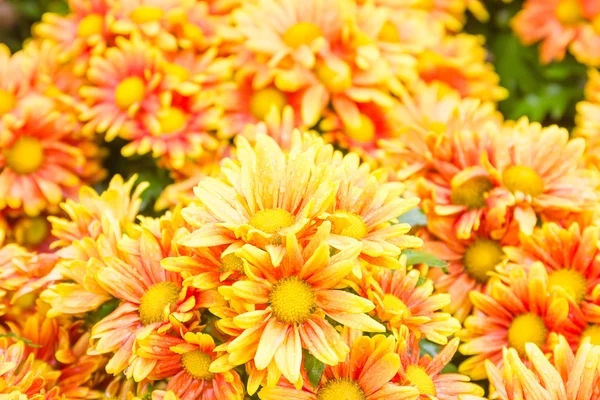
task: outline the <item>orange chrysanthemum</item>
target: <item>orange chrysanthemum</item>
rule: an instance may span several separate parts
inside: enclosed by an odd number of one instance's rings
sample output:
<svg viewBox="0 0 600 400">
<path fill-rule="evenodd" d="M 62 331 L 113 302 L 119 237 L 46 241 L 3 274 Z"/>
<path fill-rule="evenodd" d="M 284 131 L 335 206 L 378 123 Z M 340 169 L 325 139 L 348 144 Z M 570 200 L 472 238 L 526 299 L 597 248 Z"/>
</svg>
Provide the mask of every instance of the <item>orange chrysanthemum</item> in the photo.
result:
<svg viewBox="0 0 600 400">
<path fill-rule="evenodd" d="M 562 60 L 568 48 L 581 63 L 596 66 L 600 65 L 600 5 L 592 0 L 527 0 L 522 9 L 512 21 L 513 28 L 522 41 L 528 45 L 541 41 L 540 57 L 543 63 L 548 63 L 554 60 Z"/>
<path fill-rule="evenodd" d="M 588 72 L 588 79 L 585 88 L 585 100 L 578 103 L 576 119 L 577 125 L 572 135 L 584 138 L 586 142 L 586 151 L 584 155 L 588 164 L 592 167 L 599 165 L 600 155 L 600 142 L 598 134 L 600 131 L 600 71 L 591 68 Z"/>
<path fill-rule="evenodd" d="M 489 281 L 487 295 L 473 290 L 470 294 L 476 312 L 465 320 L 464 329 L 458 335 L 465 343 L 460 346 L 460 352 L 470 357 L 459 366 L 459 371 L 468 375 L 475 380 L 486 379 L 484 360 L 488 360 L 496 365 L 502 365 L 502 347 L 511 347 L 521 354 L 525 354 L 525 344 L 530 342 L 540 347 L 545 354 L 552 350 L 551 333 L 563 334 L 571 346 L 577 346 L 582 332 L 582 323 L 574 318 L 570 313 L 568 298 L 564 296 L 564 292 L 550 290 L 551 284 L 545 269 L 541 263 L 534 263 L 529 268 L 529 273 L 525 272 L 522 267 L 516 266 L 509 271 L 507 276 L 495 276 Z"/>
<path fill-rule="evenodd" d="M 441 371 L 449 364 L 457 350 L 460 341 L 457 337 L 449 341 L 433 358 L 428 355 L 421 356 L 419 350 L 418 339 L 412 337 L 407 340 L 401 340 L 398 345 L 397 352 L 400 356 L 400 368 L 394 382 L 401 385 L 415 387 L 419 392 L 419 399 L 429 399 L 434 398 L 442 400 L 452 400 L 456 399 L 465 400 L 483 400 L 484 389 L 474 383 L 471 383 L 469 377 L 455 373 L 442 373 Z"/>
<path fill-rule="evenodd" d="M 25 61 L 22 52 L 11 56 L 11 52 L 4 44 L 0 44 L 0 127 L 3 126 L 1 120 L 3 116 L 17 109 L 20 105 L 24 104 L 23 99 L 31 95 L 34 90 L 31 86 L 32 72 L 32 66 Z"/>
<path fill-rule="evenodd" d="M 524 117 L 515 123 L 508 123 L 500 134 L 504 139 L 497 142 L 485 165 L 493 181 L 499 182 L 502 186 L 492 190 L 488 195 L 514 209 L 514 214 L 521 230 L 527 234 L 531 233 L 537 221 L 536 212 L 544 220 L 556 221 L 570 213 L 580 213 L 593 208 L 598 200 L 596 189 L 598 185 L 597 172 L 584 169 L 579 164 L 585 149 L 585 141 L 581 138 L 569 139 L 569 131 L 556 125 L 544 128 L 538 123 L 530 122 Z"/>
<path fill-rule="evenodd" d="M 389 330 L 397 336 L 405 327 L 418 339 L 423 337 L 435 343 L 444 344 L 448 343 L 448 337 L 459 331 L 461 327 L 460 322 L 440 310 L 450 304 L 451 299 L 449 294 L 433 294 L 434 286 L 430 279 L 419 285 L 420 272 L 415 269 L 408 271 L 404 268 L 396 270 L 377 269 L 365 278 L 366 295 L 375 305 L 375 313 L 379 320 L 383 321 Z"/>
<path fill-rule="evenodd" d="M 259 393 L 260 400 L 300 399 L 307 400 L 338 400 L 343 398 L 350 400 L 372 400 L 379 399 L 402 400 L 415 399 L 419 396 L 417 389 L 409 386 L 400 386 L 391 382 L 400 367 L 400 357 L 394 351 L 396 344 L 393 336 L 375 335 L 374 337 L 362 336 L 352 333 L 344 332 L 351 347 L 350 352 L 345 361 L 335 366 L 327 366 L 320 381 L 316 387 L 312 387 L 309 380 L 305 377 L 305 383 L 300 392 L 287 382 L 282 382 L 276 387 L 262 389 Z"/>
<path fill-rule="evenodd" d="M 326 316 L 346 326 L 368 332 L 385 332 L 385 327 L 364 314 L 374 309 L 373 302 L 342 290 L 335 289 L 351 271 L 360 250 L 358 243 L 343 250 L 330 258 L 329 251 L 329 232 L 331 225 L 325 221 L 311 240 L 302 249 L 293 233 L 288 233 L 285 256 L 278 267 L 274 266 L 268 253 L 247 244 L 236 253 L 243 261 L 247 278 L 234 283 L 230 286 L 221 286 L 218 291 L 228 299 L 238 299 L 250 305 L 249 311 L 233 318 L 233 322 L 241 331 L 240 335 L 222 347 L 229 353 L 216 363 L 215 369 L 242 364 L 254 359 L 258 371 L 274 368 L 298 387 L 302 386 L 301 370 L 302 348 L 306 349 L 319 360 L 328 365 L 335 365 L 345 360 L 349 349 L 333 326 L 326 320 Z M 228 323 L 221 320 L 216 324 Z"/>
<path fill-rule="evenodd" d="M 6 114 L 2 120 L 3 129 L 0 135 L 0 199 L 0 208 L 23 209 L 28 216 L 35 216 L 47 209 L 56 211 L 58 204 L 66 198 L 74 196 L 81 185 L 87 182 L 91 183 L 102 178 L 101 174 L 89 177 L 87 164 L 98 163 L 97 159 L 86 159 L 84 150 L 86 146 L 96 146 L 91 142 L 80 140 L 74 140 L 73 134 L 77 124 L 73 117 L 67 114 L 62 114 L 56 109 L 51 101 L 37 97 L 28 99 L 17 113 Z"/>
<path fill-rule="evenodd" d="M 244 396 L 244 388 L 238 373 L 233 370 L 215 374 L 208 369 L 217 356 L 214 340 L 210 335 L 203 333 L 186 332 L 182 338 L 173 336 L 152 334 L 138 341 L 135 351 L 137 355 L 153 362 L 154 366 L 149 376 L 152 379 L 169 379 L 165 391 L 170 391 L 182 400 L 193 400 L 201 398 L 208 398 L 218 400 L 242 400 Z M 155 391 L 152 398 L 156 400 L 163 398 L 164 392 Z"/>
<path fill-rule="evenodd" d="M 503 349 L 503 367 L 499 368 L 490 361 L 486 361 L 487 374 L 494 391 L 490 398 L 505 400 L 521 399 L 526 400 L 540 399 L 557 400 L 595 399 L 600 398 L 600 347 L 591 345 L 587 342 L 582 343 L 575 354 L 565 337 L 559 336 L 550 361 L 534 343 L 525 343 L 525 354 L 521 356 L 530 362 L 525 364 L 515 349 Z"/>
</svg>

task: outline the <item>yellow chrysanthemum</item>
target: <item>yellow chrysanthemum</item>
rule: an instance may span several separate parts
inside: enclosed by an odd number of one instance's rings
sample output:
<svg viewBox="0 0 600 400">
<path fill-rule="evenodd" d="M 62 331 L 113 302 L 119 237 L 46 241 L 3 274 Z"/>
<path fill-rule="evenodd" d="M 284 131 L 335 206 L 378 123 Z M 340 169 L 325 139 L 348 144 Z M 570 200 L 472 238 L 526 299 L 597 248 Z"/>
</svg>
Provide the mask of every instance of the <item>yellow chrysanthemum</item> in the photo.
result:
<svg viewBox="0 0 600 400">
<path fill-rule="evenodd" d="M 598 168 L 600 157 L 600 141 L 597 134 L 600 130 L 600 71 L 591 68 L 588 72 L 588 80 L 585 87 L 585 100 L 577 104 L 576 126 L 573 136 L 585 138 L 586 143 L 586 151 L 584 156 L 590 167 Z"/>
</svg>

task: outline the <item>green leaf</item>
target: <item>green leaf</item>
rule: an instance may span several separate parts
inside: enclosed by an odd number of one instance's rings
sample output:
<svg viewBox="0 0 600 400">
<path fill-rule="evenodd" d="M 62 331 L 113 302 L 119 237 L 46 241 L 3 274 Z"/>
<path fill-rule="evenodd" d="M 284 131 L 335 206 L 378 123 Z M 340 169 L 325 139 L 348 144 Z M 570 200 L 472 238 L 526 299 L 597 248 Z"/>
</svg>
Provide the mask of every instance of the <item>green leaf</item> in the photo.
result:
<svg viewBox="0 0 600 400">
<path fill-rule="evenodd" d="M 314 389 L 316 389 L 320 382 L 326 365 L 314 357 L 314 356 L 304 349 L 304 367 L 307 373 L 310 382 Z"/>
<path fill-rule="evenodd" d="M 426 339 L 421 339 L 419 342 L 419 346 L 421 354 L 422 355 L 428 355 L 432 357 L 434 357 L 438 354 L 441 349 L 441 346 L 432 342 L 431 342 Z"/>
<path fill-rule="evenodd" d="M 416 284 L 417 287 L 423 285 L 427 280 L 427 278 L 423 276 L 419 276 L 418 280 Z"/>
<path fill-rule="evenodd" d="M 427 226 L 427 217 L 420 208 L 414 208 L 399 216 L 397 219 L 399 223 L 406 223 L 412 226 Z"/>
<path fill-rule="evenodd" d="M 439 259 L 432 254 L 425 252 L 417 250 L 411 249 L 405 249 L 402 253 L 406 255 L 406 265 L 410 266 L 418 264 L 425 264 L 431 266 L 431 267 L 444 268 L 449 264 L 444 261 Z"/>
<path fill-rule="evenodd" d="M 22 341 L 28 346 L 34 348 L 38 348 L 42 347 L 41 345 L 34 343 L 30 340 L 22 337 L 13 332 L 9 332 L 9 333 L 0 334 L 0 337 L 5 337 L 14 339 L 18 341 Z"/>
<path fill-rule="evenodd" d="M 105 317 L 111 313 L 117 308 L 121 301 L 117 299 L 111 299 L 101 305 L 96 309 L 88 313 L 87 314 L 84 319 L 86 325 L 89 326 L 94 325 Z"/>
<path fill-rule="evenodd" d="M 458 371 L 458 370 L 457 366 L 451 363 L 449 363 L 442 369 L 441 373 L 457 373 Z"/>
</svg>

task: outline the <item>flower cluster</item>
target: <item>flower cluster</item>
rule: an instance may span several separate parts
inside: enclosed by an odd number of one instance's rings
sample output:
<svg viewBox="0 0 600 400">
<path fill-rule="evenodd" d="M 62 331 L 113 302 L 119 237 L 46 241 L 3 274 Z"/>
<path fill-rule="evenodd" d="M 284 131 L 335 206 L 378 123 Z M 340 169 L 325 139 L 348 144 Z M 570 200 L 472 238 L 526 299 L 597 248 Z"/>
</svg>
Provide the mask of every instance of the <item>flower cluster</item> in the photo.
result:
<svg viewBox="0 0 600 400">
<path fill-rule="evenodd" d="M 47 13 L 33 29 L 33 38 L 15 55 L 0 46 L 0 398 L 45 400 L 117 399 L 122 400 L 385 400 L 600 399 L 600 141 L 600 74 L 591 69 L 575 132 L 523 118 L 505 121 L 496 104 L 508 96 L 491 65 L 481 37 L 462 32 L 467 10 L 482 22 L 489 17 L 479 0 L 70 0 L 68 15 Z M 542 60 L 562 58 L 567 45 L 580 61 L 593 66 L 598 8 L 593 1 L 526 1 L 513 26 L 526 41 L 544 39 Z M 113 160 L 135 163 L 146 159 L 172 179 L 153 206 L 164 213 L 148 212 L 148 183 L 134 174 L 105 178 Z"/>
</svg>

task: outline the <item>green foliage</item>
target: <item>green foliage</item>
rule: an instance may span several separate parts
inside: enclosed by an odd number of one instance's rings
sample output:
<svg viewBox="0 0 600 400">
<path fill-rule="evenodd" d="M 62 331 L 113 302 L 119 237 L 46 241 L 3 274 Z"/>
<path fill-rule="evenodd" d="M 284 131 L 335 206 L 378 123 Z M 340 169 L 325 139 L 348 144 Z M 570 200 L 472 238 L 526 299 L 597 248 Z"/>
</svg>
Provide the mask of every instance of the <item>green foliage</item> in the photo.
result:
<svg viewBox="0 0 600 400">
<path fill-rule="evenodd" d="M 24 342 L 27 346 L 34 348 L 38 348 L 42 347 L 41 345 L 34 343 L 30 340 L 22 337 L 13 332 L 8 332 L 10 333 L 4 333 L 0 334 L 0 337 L 5 337 L 15 339 L 16 341 L 20 341 Z"/>
<path fill-rule="evenodd" d="M 406 265 L 410 266 L 418 264 L 425 264 L 431 267 L 445 268 L 449 264 L 444 261 L 439 259 L 432 254 L 423 251 L 411 249 L 407 249 L 402 252 L 406 255 Z"/>
<path fill-rule="evenodd" d="M 427 226 L 427 218 L 423 211 L 419 208 L 414 208 L 399 216 L 397 219 L 399 223 L 408 223 L 411 227 L 420 226 Z"/>
<path fill-rule="evenodd" d="M 314 357 L 314 356 L 304 349 L 303 351 L 304 355 L 304 367 L 307 373 L 310 382 L 313 388 L 316 388 L 320 382 L 326 365 Z"/>
</svg>

